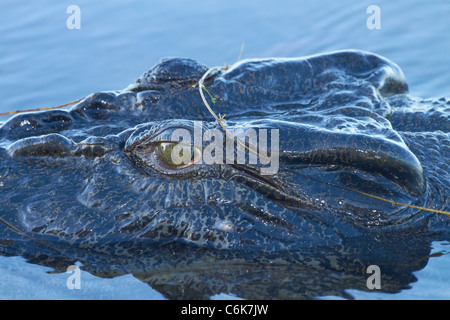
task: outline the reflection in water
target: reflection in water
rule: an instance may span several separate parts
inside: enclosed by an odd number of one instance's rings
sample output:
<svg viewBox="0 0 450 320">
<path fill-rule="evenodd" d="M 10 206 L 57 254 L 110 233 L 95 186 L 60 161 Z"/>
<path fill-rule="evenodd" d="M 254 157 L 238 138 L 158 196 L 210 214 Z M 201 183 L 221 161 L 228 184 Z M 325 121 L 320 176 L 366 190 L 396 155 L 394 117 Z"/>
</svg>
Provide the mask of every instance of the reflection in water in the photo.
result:
<svg viewBox="0 0 450 320">
<path fill-rule="evenodd" d="M 410 283 L 417 280 L 412 273 L 425 267 L 428 261 L 431 241 L 423 230 L 412 229 L 401 232 L 368 234 L 348 241 L 334 248 L 314 248 L 282 253 L 236 252 L 198 248 L 183 244 L 173 244 L 151 245 L 139 243 L 118 243 L 101 246 L 73 246 L 56 243 L 37 243 L 38 252 L 34 254 L 22 253 L 25 258 L 31 263 L 53 268 L 57 272 L 66 272 L 68 266 L 81 263 L 81 269 L 99 277 L 108 278 L 129 274 L 146 283 L 169 299 L 207 299 L 215 294 L 228 293 L 247 299 L 308 299 L 326 296 L 338 296 L 346 298 L 353 298 L 345 291 L 353 289 L 369 292 L 366 281 L 371 274 L 366 271 L 370 265 L 379 265 L 381 272 L 381 289 L 376 292 L 395 293 L 410 287 Z M 26 238 L 0 247 L 3 254 L 19 254 L 25 243 L 31 240 Z"/>
</svg>

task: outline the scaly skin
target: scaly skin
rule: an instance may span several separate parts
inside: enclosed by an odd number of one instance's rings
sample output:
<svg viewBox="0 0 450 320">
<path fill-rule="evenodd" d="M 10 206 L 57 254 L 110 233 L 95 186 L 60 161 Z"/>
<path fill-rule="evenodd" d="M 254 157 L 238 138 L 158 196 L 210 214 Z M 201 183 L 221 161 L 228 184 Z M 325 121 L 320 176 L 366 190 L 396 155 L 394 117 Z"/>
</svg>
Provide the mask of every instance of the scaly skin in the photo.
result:
<svg viewBox="0 0 450 320">
<path fill-rule="evenodd" d="M 124 90 L 92 94 L 69 110 L 56 110 L 16 115 L 0 127 L 0 157 L 1 238 L 3 255 L 23 255 L 35 262 L 56 267 L 67 261 L 82 261 L 91 273 L 107 276 L 132 272 L 171 298 L 204 298 L 219 292 L 232 292 L 246 298 L 309 298 L 326 294 L 344 295 L 346 287 L 365 289 L 365 269 L 370 264 L 384 265 L 385 292 L 397 291 L 411 281 L 410 273 L 426 264 L 430 241 L 448 238 L 449 222 L 446 216 L 405 207 L 398 207 L 301 176 L 296 173 L 404 203 L 449 211 L 450 103 L 448 99 L 418 99 L 410 96 L 402 71 L 397 65 L 377 55 L 358 51 L 343 51 L 303 58 L 245 60 L 209 76 L 204 85 L 217 102 L 213 105 L 217 113 L 226 114 L 228 129 L 279 129 L 280 170 L 274 175 L 260 175 L 261 165 L 244 165 L 235 163 L 195 164 L 180 169 L 165 165 L 156 150 L 159 143 L 168 141 L 171 132 L 180 128 L 193 132 L 200 120 L 204 129 L 221 129 L 206 109 L 195 85 L 209 68 L 190 59 L 165 59 Z M 189 288 L 169 284 L 180 280 L 193 282 Z M 404 269 L 395 267 L 400 262 Z"/>
</svg>

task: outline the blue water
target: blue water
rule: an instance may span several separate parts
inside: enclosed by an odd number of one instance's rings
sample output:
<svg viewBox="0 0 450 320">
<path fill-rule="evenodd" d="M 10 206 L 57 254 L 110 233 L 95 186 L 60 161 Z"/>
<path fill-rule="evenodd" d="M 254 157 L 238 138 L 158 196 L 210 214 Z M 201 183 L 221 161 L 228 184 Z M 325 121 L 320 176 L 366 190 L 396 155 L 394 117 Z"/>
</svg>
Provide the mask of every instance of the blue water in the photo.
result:
<svg viewBox="0 0 450 320">
<path fill-rule="evenodd" d="M 157 62 L 163 56 L 179 56 L 193 58 L 211 66 L 235 63 L 244 44 L 242 58 L 250 58 L 276 56 L 292 57 L 350 48 L 375 52 L 397 63 L 405 73 L 412 95 L 425 97 L 450 95 L 450 34 L 449 30 L 450 2 L 443 0 L 421 1 L 338 1 L 324 0 L 311 2 L 289 1 L 245 0 L 190 1 L 172 0 L 93 1 L 79 0 L 63 1 L 1 0 L 0 5 L 0 112 L 39 107 L 55 106 L 99 91 L 122 89 Z M 49 268 L 29 264 L 19 257 L 0 257 L 0 298 L 45 299 L 97 298 L 114 299 L 130 298 L 157 299 L 163 298 L 158 292 L 129 275 L 110 279 L 101 279 L 83 272 L 83 289 L 69 291 L 66 286 L 67 274 L 51 274 Z M 350 291 L 354 297 L 364 299 L 450 299 L 449 254 L 431 258 L 426 268 L 414 273 L 418 280 L 411 287 L 396 294 Z M 381 10 L 381 30 L 371 30 L 366 27 L 367 6 L 377 4 Z M 77 4 L 81 10 L 81 30 L 69 30 L 66 25 L 68 5 Z M 448 251 L 448 242 L 433 242 L 433 252 Z M 239 298 L 225 295 L 218 298 Z"/>
</svg>

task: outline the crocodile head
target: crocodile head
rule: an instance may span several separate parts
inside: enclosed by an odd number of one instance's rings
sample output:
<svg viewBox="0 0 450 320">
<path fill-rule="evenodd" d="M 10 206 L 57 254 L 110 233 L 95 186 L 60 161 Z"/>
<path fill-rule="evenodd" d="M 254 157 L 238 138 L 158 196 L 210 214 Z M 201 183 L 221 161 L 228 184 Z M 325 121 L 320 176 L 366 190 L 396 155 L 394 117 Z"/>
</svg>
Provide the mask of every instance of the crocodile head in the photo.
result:
<svg viewBox="0 0 450 320">
<path fill-rule="evenodd" d="M 216 99 L 213 107 L 217 113 L 226 114 L 226 126 L 233 138 L 214 119 L 201 99 L 196 84 L 209 68 L 190 59 L 164 59 L 125 90 L 93 94 L 67 111 L 57 110 L 16 115 L 0 127 L 1 149 L 0 185 L 4 219 L 27 234 L 55 237 L 63 241 L 86 243 L 112 243 L 132 240 L 152 243 L 185 242 L 207 247 L 275 251 L 321 246 L 341 245 L 343 237 L 357 236 L 374 226 L 381 228 L 401 227 L 422 219 L 423 212 L 375 200 L 354 190 L 408 204 L 425 205 L 430 202 L 427 180 L 421 163 L 389 120 L 393 113 L 389 98 L 407 95 L 407 86 L 402 72 L 395 64 L 376 55 L 355 51 L 346 51 L 295 59 L 261 59 L 245 60 L 211 74 L 204 83 L 208 93 Z M 173 149 L 182 145 L 187 161 L 175 163 L 171 157 Z M 250 152 L 252 148 L 266 154 L 265 162 Z M 247 145 L 247 149 L 234 142 L 234 138 Z M 446 206 L 436 201 L 435 207 Z"/>
<path fill-rule="evenodd" d="M 204 79 L 206 101 L 225 121 L 213 117 L 199 94 L 198 82 L 211 69 L 191 59 L 164 59 L 124 90 L 91 94 L 68 110 L 54 110 L 16 115 L 0 126 L 0 253 L 4 255 L 23 255 L 32 262 L 49 266 L 63 272 L 68 265 L 80 260 L 85 270 L 104 277 L 130 273 L 171 298 L 206 298 L 218 292 L 233 292 L 244 298 L 306 298 L 326 294 L 347 296 L 344 290 L 350 288 L 366 289 L 366 268 L 370 265 L 383 266 L 383 291 L 396 292 L 415 279 L 411 272 L 426 265 L 430 245 L 427 233 L 445 232 L 448 236 L 449 226 L 447 216 L 381 201 L 380 197 L 395 202 L 449 211 L 450 174 L 449 99 L 415 99 L 408 94 L 403 72 L 393 63 L 377 55 L 358 51 L 343 51 L 303 58 L 243 60 L 227 68 L 217 69 Z"/>
</svg>

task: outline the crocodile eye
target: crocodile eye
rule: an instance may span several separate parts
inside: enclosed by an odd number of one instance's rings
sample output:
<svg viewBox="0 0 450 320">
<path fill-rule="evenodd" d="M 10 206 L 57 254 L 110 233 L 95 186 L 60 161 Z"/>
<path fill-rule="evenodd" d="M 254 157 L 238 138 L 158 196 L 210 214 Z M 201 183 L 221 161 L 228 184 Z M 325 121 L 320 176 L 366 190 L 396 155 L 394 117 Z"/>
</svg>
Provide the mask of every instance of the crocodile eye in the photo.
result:
<svg viewBox="0 0 450 320">
<path fill-rule="evenodd" d="M 156 152 L 159 158 L 166 166 L 178 169 L 187 167 L 197 162 L 201 159 L 202 154 L 200 149 L 196 147 L 189 145 L 184 145 L 180 143 L 160 142 L 156 148 Z"/>
</svg>

